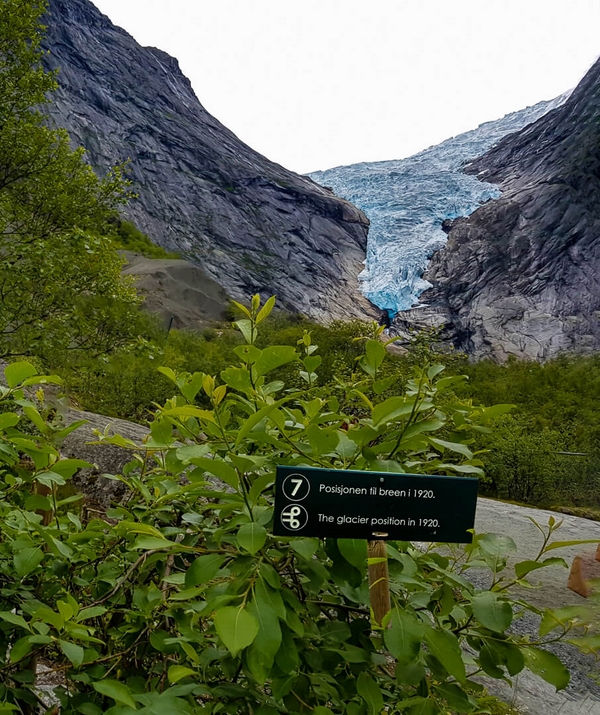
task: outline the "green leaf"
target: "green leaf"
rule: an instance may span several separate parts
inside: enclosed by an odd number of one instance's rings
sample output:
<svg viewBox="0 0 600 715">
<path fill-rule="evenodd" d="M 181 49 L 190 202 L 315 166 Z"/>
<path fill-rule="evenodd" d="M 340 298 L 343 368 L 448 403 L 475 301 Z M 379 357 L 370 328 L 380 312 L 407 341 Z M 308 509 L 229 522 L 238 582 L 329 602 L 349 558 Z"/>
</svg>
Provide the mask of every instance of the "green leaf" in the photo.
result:
<svg viewBox="0 0 600 715">
<path fill-rule="evenodd" d="M 474 704 L 469 698 L 466 692 L 459 685 L 452 683 L 444 683 L 436 686 L 435 690 L 441 694 L 453 712 L 460 713 L 470 713 L 475 709 Z"/>
<path fill-rule="evenodd" d="M 238 328 L 244 337 L 246 343 L 251 344 L 252 342 L 252 324 L 251 320 L 244 319 L 234 322 L 233 325 L 234 327 Z"/>
<path fill-rule="evenodd" d="M 237 540 L 239 545 L 253 555 L 262 548 L 266 541 L 267 533 L 265 528 L 255 522 L 252 522 L 241 526 L 237 534 Z"/>
<path fill-rule="evenodd" d="M 566 688 L 569 682 L 570 676 L 569 672 L 556 655 L 540 648 L 527 646 L 522 649 L 526 666 L 534 673 L 555 687 L 557 691 Z"/>
<path fill-rule="evenodd" d="M 79 459 L 62 459 L 53 465 L 52 466 L 52 471 L 60 475 L 66 479 L 70 478 L 80 469 L 93 467 L 94 465 L 86 461 Z"/>
<path fill-rule="evenodd" d="M 559 541 L 551 543 L 545 547 L 545 551 L 548 551 L 560 548 L 572 546 L 576 546 L 584 544 L 596 544 L 600 543 L 600 539 L 589 539 L 585 540 L 579 540 Z"/>
<path fill-rule="evenodd" d="M 572 624 L 578 625 L 582 626 L 588 622 L 590 614 L 586 606 L 580 605 L 576 605 L 555 609 L 551 609 L 545 610 L 539 628 L 539 633 L 540 637 L 544 637 L 557 627 L 567 627 Z"/>
<path fill-rule="evenodd" d="M 256 425 L 275 410 L 279 408 L 284 403 L 289 401 L 294 398 L 290 396 L 291 397 L 283 398 L 262 408 L 245 420 L 240 429 L 236 438 L 235 447 L 238 447 Z"/>
<path fill-rule="evenodd" d="M 19 626 L 25 629 L 25 630 L 29 630 L 29 626 L 23 617 L 17 614 L 13 614 L 12 612 L 0 612 L 0 620 Z"/>
<path fill-rule="evenodd" d="M 39 494 L 34 494 L 27 498 L 25 504 L 25 508 L 30 511 L 40 510 L 49 511 L 53 508 L 52 504 L 48 498 Z"/>
<path fill-rule="evenodd" d="M 337 545 L 340 552 L 345 559 L 352 565 L 362 572 L 364 573 L 367 559 L 367 541 L 364 539 L 337 539 Z"/>
<path fill-rule="evenodd" d="M 15 426 L 19 421 L 19 416 L 15 413 L 7 412 L 0 415 L 0 430 L 4 430 L 9 427 Z"/>
<path fill-rule="evenodd" d="M 184 666 L 178 665 L 171 665 L 168 670 L 168 679 L 170 683 L 175 684 L 180 680 L 184 678 L 195 674 L 194 670 Z"/>
<path fill-rule="evenodd" d="M 36 428 L 42 433 L 47 432 L 47 426 L 44 420 L 41 416 L 37 409 L 31 406 L 26 406 L 22 408 L 25 415 Z"/>
<path fill-rule="evenodd" d="M 261 354 L 254 364 L 253 369 L 259 377 L 268 373 L 275 369 L 298 359 L 299 356 L 294 347 L 288 346 L 271 346 L 262 350 Z"/>
<path fill-rule="evenodd" d="M 259 630 L 259 625 L 256 618 L 244 608 L 240 607 L 225 607 L 216 611 L 214 618 L 215 627 L 219 636 L 228 650 L 235 656 L 241 650 L 247 647 L 253 642 L 257 635 Z"/>
<path fill-rule="evenodd" d="M 80 646 L 74 643 L 62 640 L 59 640 L 59 644 L 62 651 L 69 660 L 75 667 L 79 667 L 83 663 L 84 657 L 84 649 Z"/>
<path fill-rule="evenodd" d="M 430 366 L 427 372 L 427 375 L 430 380 L 433 380 L 440 373 L 445 370 L 445 366 L 441 364 L 435 364 Z"/>
<path fill-rule="evenodd" d="M 312 373 L 321 365 L 322 361 L 321 356 L 317 355 L 308 356 L 303 359 L 303 363 L 304 367 L 307 372 Z"/>
<path fill-rule="evenodd" d="M 9 365 L 5 368 L 4 373 L 7 384 L 10 388 L 13 388 L 20 384 L 26 379 L 37 375 L 37 369 L 30 363 L 26 361 L 20 361 Z"/>
<path fill-rule="evenodd" d="M 408 614 L 405 610 L 394 608 L 389 617 L 389 628 L 384 629 L 384 638 L 387 648 L 397 661 L 399 666 L 406 666 L 415 660 L 420 652 L 423 629 L 421 625 L 412 615 Z"/>
<path fill-rule="evenodd" d="M 250 312 L 247 307 L 240 303 L 232 299 L 231 303 L 235 308 L 245 315 L 250 319 L 252 317 Z"/>
<path fill-rule="evenodd" d="M 476 595 L 472 600 L 473 612 L 475 616 L 484 627 L 499 633 L 504 633 L 511 623 L 513 618 L 512 608 L 508 602 L 500 600 L 495 592 L 486 591 Z"/>
<path fill-rule="evenodd" d="M 108 610 L 102 606 L 92 606 L 90 607 L 84 608 L 78 613 L 76 617 L 76 621 L 79 622 L 92 618 L 95 618 L 104 614 Z"/>
<path fill-rule="evenodd" d="M 17 640 L 12 647 L 10 651 L 10 663 L 16 663 L 22 659 L 33 649 L 34 645 L 32 641 L 32 636 L 26 636 Z"/>
<path fill-rule="evenodd" d="M 477 540 L 477 543 L 486 554 L 496 557 L 506 557 L 509 553 L 513 553 L 517 551 L 517 547 L 513 539 L 507 536 L 490 533 L 482 534 Z"/>
<path fill-rule="evenodd" d="M 514 409 L 517 406 L 513 404 L 497 404 L 489 407 L 481 408 L 481 416 L 487 421 L 491 420 L 508 413 Z"/>
<path fill-rule="evenodd" d="M 372 411 L 372 420 L 375 427 L 383 422 L 389 422 L 401 417 L 408 416 L 412 411 L 416 401 L 402 396 L 396 396 L 388 399 L 374 407 Z"/>
<path fill-rule="evenodd" d="M 319 547 L 319 542 L 317 538 L 295 538 L 290 541 L 290 548 L 293 550 L 305 559 L 310 561 L 318 549 Z"/>
<path fill-rule="evenodd" d="M 137 537 L 132 547 L 134 550 L 154 550 L 161 549 L 180 548 L 178 543 L 164 538 L 159 538 L 152 536 L 140 535 L 142 536 Z"/>
<path fill-rule="evenodd" d="M 357 688 L 358 694 L 362 697 L 366 704 L 370 715 L 379 715 L 383 709 L 384 705 L 383 698 L 380 687 L 374 679 L 365 672 L 361 672 L 357 680 Z"/>
<path fill-rule="evenodd" d="M 161 411 L 160 415 L 163 415 L 176 418 L 181 418 L 194 417 L 198 419 L 207 421 L 216 425 L 216 420 L 213 412 L 211 411 L 201 409 L 192 405 L 184 405 L 182 406 Z"/>
<path fill-rule="evenodd" d="M 177 384 L 177 376 L 175 372 L 171 368 L 163 366 L 159 366 L 157 369 L 159 373 L 161 373 L 174 383 Z"/>
<path fill-rule="evenodd" d="M 190 460 L 191 463 L 212 474 L 233 488 L 237 488 L 239 484 L 239 479 L 236 470 L 230 465 L 218 458 L 212 459 L 204 457 L 195 457 Z"/>
<path fill-rule="evenodd" d="M 386 350 L 380 341 L 376 340 L 368 340 L 365 345 L 365 355 L 370 364 L 377 368 L 381 365 L 385 358 L 386 354 Z"/>
<path fill-rule="evenodd" d="M 54 484 L 61 486 L 65 485 L 66 483 L 65 479 L 61 475 L 56 472 L 48 470 L 37 474 L 35 477 L 36 481 L 45 486 L 51 489 Z"/>
<path fill-rule="evenodd" d="M 140 534 L 154 536 L 157 538 L 164 538 L 161 531 L 152 525 L 139 522 L 129 521 L 121 521 L 116 527 L 119 534 Z"/>
<path fill-rule="evenodd" d="M 269 316 L 273 309 L 276 300 L 275 296 L 270 296 L 267 300 L 259 312 L 255 320 L 255 324 L 257 325 Z"/>
<path fill-rule="evenodd" d="M 334 451 L 338 445 L 339 439 L 336 426 L 325 428 L 315 424 L 310 424 L 306 430 L 306 436 L 312 448 L 316 454 L 320 456 L 328 454 Z"/>
<path fill-rule="evenodd" d="M 137 709 L 137 705 L 132 696 L 130 689 L 124 684 L 118 681 L 110 679 L 104 680 L 92 683 L 93 688 L 99 693 L 116 701 L 134 709 Z"/>
<path fill-rule="evenodd" d="M 216 575 L 227 558 L 220 554 L 206 554 L 196 559 L 189 567 L 185 575 L 185 584 L 186 588 L 191 588 L 203 584 L 209 583 Z"/>
<path fill-rule="evenodd" d="M 472 451 L 465 445 L 461 443 L 457 442 L 452 442 L 432 437 L 427 437 L 428 441 L 433 445 L 441 448 L 450 450 L 462 455 L 468 459 L 472 459 L 473 455 Z"/>
<path fill-rule="evenodd" d="M 256 618 L 259 628 L 255 639 L 248 651 L 248 662 L 252 673 L 259 682 L 265 682 L 269 676 L 276 654 L 281 646 L 282 638 L 282 633 L 278 618 L 264 585 L 259 581 L 254 591 L 254 597 L 248 607 L 249 612 Z"/>
<path fill-rule="evenodd" d="M 523 655 L 520 647 L 508 641 L 494 640 L 487 640 L 489 649 L 497 659 L 500 662 L 505 665 L 510 675 L 514 676 L 523 670 L 525 663 Z"/>
<path fill-rule="evenodd" d="M 546 559 L 540 562 L 540 561 L 527 560 L 515 564 L 515 573 L 518 579 L 521 579 L 531 572 L 551 565 L 558 564 L 567 567 L 565 560 L 561 558 L 556 557 Z"/>
<path fill-rule="evenodd" d="M 442 469 L 449 470 L 456 472 L 460 474 L 468 474 L 480 476 L 484 476 L 484 471 L 479 467 L 467 464 L 439 464 L 437 466 L 438 470 Z"/>
<path fill-rule="evenodd" d="M 346 459 L 350 458 L 356 454 L 359 449 L 357 444 L 349 438 L 347 432 L 344 430 L 337 430 L 338 439 L 338 443 L 335 449 L 335 451 L 341 458 Z"/>
<path fill-rule="evenodd" d="M 396 678 L 399 684 L 403 686 L 414 686 L 419 684 L 426 676 L 426 672 L 424 666 L 419 660 L 407 666 L 398 665 L 396 668 Z"/>
<path fill-rule="evenodd" d="M 454 634 L 446 630 L 437 630 L 428 626 L 425 626 L 424 638 L 428 648 L 432 655 L 440 662 L 450 675 L 460 682 L 465 682 L 466 678 L 466 672 L 461 650 L 458 640 Z"/>
<path fill-rule="evenodd" d="M 230 387 L 240 392 L 247 393 L 253 391 L 253 387 L 249 370 L 243 367 L 229 367 L 220 373 L 220 376 L 224 383 Z"/>
<path fill-rule="evenodd" d="M 38 547 L 30 547 L 19 550 L 13 557 L 14 565 L 18 576 L 22 578 L 26 576 L 37 568 L 44 558 L 44 552 Z"/>
</svg>

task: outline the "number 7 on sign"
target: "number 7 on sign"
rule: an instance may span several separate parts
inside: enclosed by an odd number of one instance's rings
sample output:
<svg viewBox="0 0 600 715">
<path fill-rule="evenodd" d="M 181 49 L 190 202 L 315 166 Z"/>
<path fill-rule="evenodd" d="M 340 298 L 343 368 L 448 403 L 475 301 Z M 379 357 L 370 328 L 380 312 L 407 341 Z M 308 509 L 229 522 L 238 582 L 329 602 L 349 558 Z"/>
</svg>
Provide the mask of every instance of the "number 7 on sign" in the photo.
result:
<svg viewBox="0 0 600 715">
<path fill-rule="evenodd" d="M 310 483 L 306 476 L 299 473 L 293 473 L 286 477 L 283 483 L 283 494 L 289 499 L 293 501 L 300 501 L 306 498 L 310 491 Z"/>
</svg>

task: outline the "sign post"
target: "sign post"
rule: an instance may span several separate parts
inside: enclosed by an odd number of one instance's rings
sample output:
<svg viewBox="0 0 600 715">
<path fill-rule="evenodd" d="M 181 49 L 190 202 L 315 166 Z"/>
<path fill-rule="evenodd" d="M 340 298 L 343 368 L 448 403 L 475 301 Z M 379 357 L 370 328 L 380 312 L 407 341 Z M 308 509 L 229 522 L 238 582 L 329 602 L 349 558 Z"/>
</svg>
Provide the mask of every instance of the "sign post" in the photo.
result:
<svg viewBox="0 0 600 715">
<path fill-rule="evenodd" d="M 389 585 L 389 579 L 386 542 L 381 540 L 368 541 L 368 570 L 370 602 L 374 620 L 380 626 L 384 617 L 391 609 Z"/>
<path fill-rule="evenodd" d="M 274 534 L 278 536 L 303 536 L 363 539 L 368 541 L 368 566 L 371 604 L 375 621 L 379 624 L 390 609 L 389 582 L 385 540 L 471 543 L 477 499 L 478 480 L 474 478 L 335 470 L 283 466 L 277 468 L 275 499 Z"/>
</svg>

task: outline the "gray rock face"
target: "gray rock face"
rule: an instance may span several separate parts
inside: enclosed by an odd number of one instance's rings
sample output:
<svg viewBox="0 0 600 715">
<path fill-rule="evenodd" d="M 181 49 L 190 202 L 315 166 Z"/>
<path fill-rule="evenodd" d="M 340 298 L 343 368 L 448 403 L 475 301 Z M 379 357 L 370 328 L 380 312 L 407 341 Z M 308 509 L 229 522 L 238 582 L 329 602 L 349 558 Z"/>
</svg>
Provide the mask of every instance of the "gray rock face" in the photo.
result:
<svg viewBox="0 0 600 715">
<path fill-rule="evenodd" d="M 379 313 L 359 292 L 357 276 L 365 256 L 368 219 L 357 208 L 322 187 L 271 162 L 245 145 L 202 107 L 175 59 L 155 48 L 143 48 L 125 31 L 115 26 L 87 0 L 50 0 L 47 24 L 48 67 L 61 69 L 52 115 L 57 124 L 67 129 L 75 143 L 85 146 L 90 163 L 100 172 L 129 158 L 133 187 L 139 196 L 124 213 L 158 244 L 176 251 L 197 264 L 233 297 L 244 300 L 252 293 L 277 294 L 279 306 L 325 322 L 333 318 L 374 317 Z"/>
<path fill-rule="evenodd" d="M 429 306 L 428 324 L 434 320 L 447 323 L 447 333 L 459 347 L 473 355 L 505 360 L 509 355 L 532 359 L 547 359 L 562 351 L 583 352 L 600 349 L 600 64 L 596 62 L 565 104 L 519 132 L 507 137 L 465 169 L 486 181 L 499 184 L 503 196 L 484 205 L 467 219 L 453 221 L 447 245 L 435 254 L 425 277 L 434 285 L 421 299 Z M 408 311 L 400 316 L 399 330 L 423 315 L 422 311 Z"/>
</svg>

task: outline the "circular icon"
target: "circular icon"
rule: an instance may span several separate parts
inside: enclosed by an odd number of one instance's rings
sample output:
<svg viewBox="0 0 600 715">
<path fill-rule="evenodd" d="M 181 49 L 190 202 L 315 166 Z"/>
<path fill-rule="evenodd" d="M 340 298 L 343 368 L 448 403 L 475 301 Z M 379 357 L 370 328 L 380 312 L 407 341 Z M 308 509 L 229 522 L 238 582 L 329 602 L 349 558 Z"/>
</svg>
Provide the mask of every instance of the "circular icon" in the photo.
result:
<svg viewBox="0 0 600 715">
<path fill-rule="evenodd" d="M 306 477 L 298 473 L 288 475 L 282 485 L 283 492 L 286 497 L 292 501 L 301 501 L 308 496 L 310 489 L 310 482 Z"/>
<path fill-rule="evenodd" d="M 305 508 L 301 505 L 293 504 L 294 505 L 289 505 L 282 510 L 280 518 L 282 523 L 288 530 L 295 531 L 302 529 L 306 524 L 308 520 L 308 514 Z"/>
</svg>

